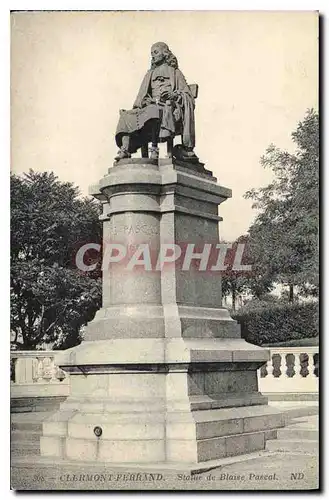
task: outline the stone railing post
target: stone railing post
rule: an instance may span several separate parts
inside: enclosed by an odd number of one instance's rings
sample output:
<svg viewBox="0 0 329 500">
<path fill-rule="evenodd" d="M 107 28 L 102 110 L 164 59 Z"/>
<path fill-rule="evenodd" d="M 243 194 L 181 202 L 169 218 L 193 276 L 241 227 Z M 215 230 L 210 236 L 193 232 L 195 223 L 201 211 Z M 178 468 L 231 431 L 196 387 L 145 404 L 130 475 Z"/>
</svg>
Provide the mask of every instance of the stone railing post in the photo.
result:
<svg viewBox="0 0 329 500">
<path fill-rule="evenodd" d="M 270 358 L 268 362 L 267 363 L 267 377 L 272 378 L 273 378 L 273 369 L 274 371 L 273 363 L 273 359 L 272 354 L 270 354 Z"/>
<path fill-rule="evenodd" d="M 11 359 L 14 363 L 14 375 L 11 382 L 11 397 L 21 397 L 64 396 L 69 395 L 69 376 L 62 371 L 56 363 L 55 359 L 56 351 L 15 351 L 11 353 Z"/>
<path fill-rule="evenodd" d="M 284 347 L 272 348 L 270 352 L 270 359 L 267 364 L 266 369 L 267 374 L 259 374 L 259 381 L 260 391 L 264 394 L 268 395 L 276 393 L 296 394 L 299 393 L 318 393 L 318 378 L 315 372 L 314 356 L 318 353 L 318 347 L 309 346 L 311 347 Z M 281 363 L 280 367 L 281 375 L 274 376 L 273 356 L 279 355 L 281 359 Z M 304 377 L 302 373 L 301 354 L 307 354 L 308 358 L 308 373 Z M 294 359 L 293 363 L 293 367 L 289 367 L 289 354 L 292 354 Z"/>
<path fill-rule="evenodd" d="M 301 353 L 295 353 L 294 356 L 294 372 L 295 372 L 294 376 L 297 381 L 298 378 L 298 380 L 302 379 L 301 371 L 300 354 Z"/>
<path fill-rule="evenodd" d="M 311 379 L 315 378 L 315 379 L 317 378 L 315 374 L 314 358 L 314 354 L 313 353 L 309 353 L 308 356 L 308 377 L 313 378 Z"/>
</svg>

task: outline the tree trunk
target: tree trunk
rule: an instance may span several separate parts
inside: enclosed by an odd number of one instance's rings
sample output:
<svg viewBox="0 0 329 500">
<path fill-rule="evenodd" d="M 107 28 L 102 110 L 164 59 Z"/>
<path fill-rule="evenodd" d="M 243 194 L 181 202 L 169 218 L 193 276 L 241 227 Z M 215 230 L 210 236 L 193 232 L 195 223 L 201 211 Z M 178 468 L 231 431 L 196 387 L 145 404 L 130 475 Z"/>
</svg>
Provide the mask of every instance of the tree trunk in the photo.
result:
<svg viewBox="0 0 329 500">
<path fill-rule="evenodd" d="M 290 284 L 289 285 L 289 303 L 292 303 L 294 300 L 294 285 Z"/>
<path fill-rule="evenodd" d="M 234 286 L 232 288 L 232 309 L 234 313 L 236 310 L 236 290 Z"/>
<path fill-rule="evenodd" d="M 19 333 L 17 329 L 15 331 L 15 336 L 12 342 L 15 346 L 17 343 L 18 333 Z"/>
</svg>

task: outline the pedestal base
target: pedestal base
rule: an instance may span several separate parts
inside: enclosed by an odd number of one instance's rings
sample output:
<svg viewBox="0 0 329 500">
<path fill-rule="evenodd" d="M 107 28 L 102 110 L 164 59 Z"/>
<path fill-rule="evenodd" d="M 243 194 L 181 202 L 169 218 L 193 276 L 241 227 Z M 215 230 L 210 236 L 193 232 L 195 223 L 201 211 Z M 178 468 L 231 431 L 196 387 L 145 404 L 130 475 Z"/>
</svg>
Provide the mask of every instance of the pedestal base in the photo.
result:
<svg viewBox="0 0 329 500">
<path fill-rule="evenodd" d="M 48 457 L 95 462 L 128 463 L 196 463 L 203 462 L 264 449 L 266 438 L 273 437 L 273 430 L 284 425 L 283 417 L 281 413 L 267 407 L 267 399 L 257 391 L 257 369 L 268 357 L 267 351 L 248 344 L 241 339 L 212 339 L 206 340 L 160 339 L 149 342 L 141 338 L 128 341 L 121 340 L 86 342 L 77 347 L 61 353 L 59 362 L 71 375 L 71 395 L 61 406 L 61 410 L 43 423 L 43 435 L 41 439 L 41 454 Z M 147 361 L 137 363 L 143 346 Z M 118 352 L 126 359 L 123 365 L 118 360 Z M 97 435 L 95 428 L 101 428 L 101 435 Z"/>
<path fill-rule="evenodd" d="M 103 307 L 88 326 L 81 345 L 58 354 L 57 364 L 70 374 L 70 396 L 61 406 L 60 411 L 44 422 L 40 453 L 44 456 L 94 463 L 109 462 L 118 464 L 196 464 L 264 449 L 266 438 L 283 424 L 283 416 L 266 406 L 268 400 L 258 392 L 257 369 L 268 360 L 269 352 L 241 340 L 240 328 L 221 304 L 221 278 L 216 258 L 210 267 L 206 252 L 218 244 L 218 206 L 231 195 L 231 191 L 217 184 L 215 178 L 201 165 L 179 164 L 170 160 L 151 161 L 132 159 L 111 169 L 90 192 L 103 202 L 103 251 L 111 265 L 103 267 Z M 157 262 L 160 249 L 169 243 L 186 252 L 188 246 L 193 252 L 184 264 L 175 259 L 170 266 L 151 265 L 154 254 Z M 148 246 L 151 266 L 130 266 L 130 250 L 141 244 Z M 113 242 L 127 250 L 129 265 L 106 252 L 106 244 Z M 201 262 L 195 266 L 191 264 L 192 258 Z"/>
</svg>

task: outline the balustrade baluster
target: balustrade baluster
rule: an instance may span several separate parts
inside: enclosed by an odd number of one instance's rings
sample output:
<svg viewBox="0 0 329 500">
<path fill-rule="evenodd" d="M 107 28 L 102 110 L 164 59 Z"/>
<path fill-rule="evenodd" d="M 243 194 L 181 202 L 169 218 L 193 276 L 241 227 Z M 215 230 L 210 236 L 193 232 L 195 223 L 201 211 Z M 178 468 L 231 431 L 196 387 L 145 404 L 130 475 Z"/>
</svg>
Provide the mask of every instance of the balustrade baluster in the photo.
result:
<svg viewBox="0 0 329 500">
<path fill-rule="evenodd" d="M 37 383 L 43 383 L 44 367 L 44 358 L 42 357 L 37 357 L 38 364 L 37 373 Z"/>
<path fill-rule="evenodd" d="M 282 356 L 280 352 L 273 352 L 272 350 L 271 354 L 272 360 L 272 377 L 276 379 L 280 377 L 281 375 Z"/>
<path fill-rule="evenodd" d="M 294 356 L 294 373 L 295 371 L 294 378 L 297 379 L 302 379 L 301 370 L 300 353 L 295 353 Z"/>
<path fill-rule="evenodd" d="M 314 365 L 314 374 L 317 379 L 319 376 L 319 355 L 318 353 L 314 353 L 313 355 Z"/>
<path fill-rule="evenodd" d="M 266 378 L 273 378 L 273 369 L 274 371 L 273 364 L 273 357 L 271 353 L 270 355 L 270 359 L 268 361 L 266 366 L 267 374 Z"/>
<path fill-rule="evenodd" d="M 314 372 L 315 367 L 314 364 L 314 354 L 312 353 L 308 353 L 308 377 L 317 378 Z"/>
<path fill-rule="evenodd" d="M 287 354 L 282 354 L 281 357 L 281 368 L 282 366 L 281 372 L 281 376 L 286 379 L 290 378 L 288 373 L 289 369 L 289 363 L 288 359 Z"/>
<path fill-rule="evenodd" d="M 37 358 L 33 358 L 35 359 L 32 359 L 32 380 L 35 384 L 38 380 L 39 360 Z"/>
<path fill-rule="evenodd" d="M 22 384 L 26 382 L 26 375 L 25 364 L 24 359 L 18 357 L 16 360 L 15 367 L 15 383 L 20 384 Z"/>
<path fill-rule="evenodd" d="M 48 382 L 52 379 L 53 373 L 52 362 L 52 358 L 48 357 L 45 357 L 43 361 L 43 365 L 44 369 L 43 372 L 43 378 Z"/>
<path fill-rule="evenodd" d="M 58 382 L 58 368 L 55 363 L 55 359 L 53 356 L 51 359 L 51 378 L 50 382 L 54 383 Z"/>
</svg>

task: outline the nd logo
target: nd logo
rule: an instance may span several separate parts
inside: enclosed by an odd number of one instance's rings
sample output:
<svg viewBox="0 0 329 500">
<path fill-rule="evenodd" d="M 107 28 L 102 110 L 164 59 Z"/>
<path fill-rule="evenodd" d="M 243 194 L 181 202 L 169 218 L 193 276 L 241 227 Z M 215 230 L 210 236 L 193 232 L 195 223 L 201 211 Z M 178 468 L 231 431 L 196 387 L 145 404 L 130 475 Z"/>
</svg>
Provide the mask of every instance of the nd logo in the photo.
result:
<svg viewBox="0 0 329 500">
<path fill-rule="evenodd" d="M 302 473 L 291 473 L 291 475 L 290 479 L 293 480 L 300 480 L 304 478 L 304 474 Z"/>
</svg>

